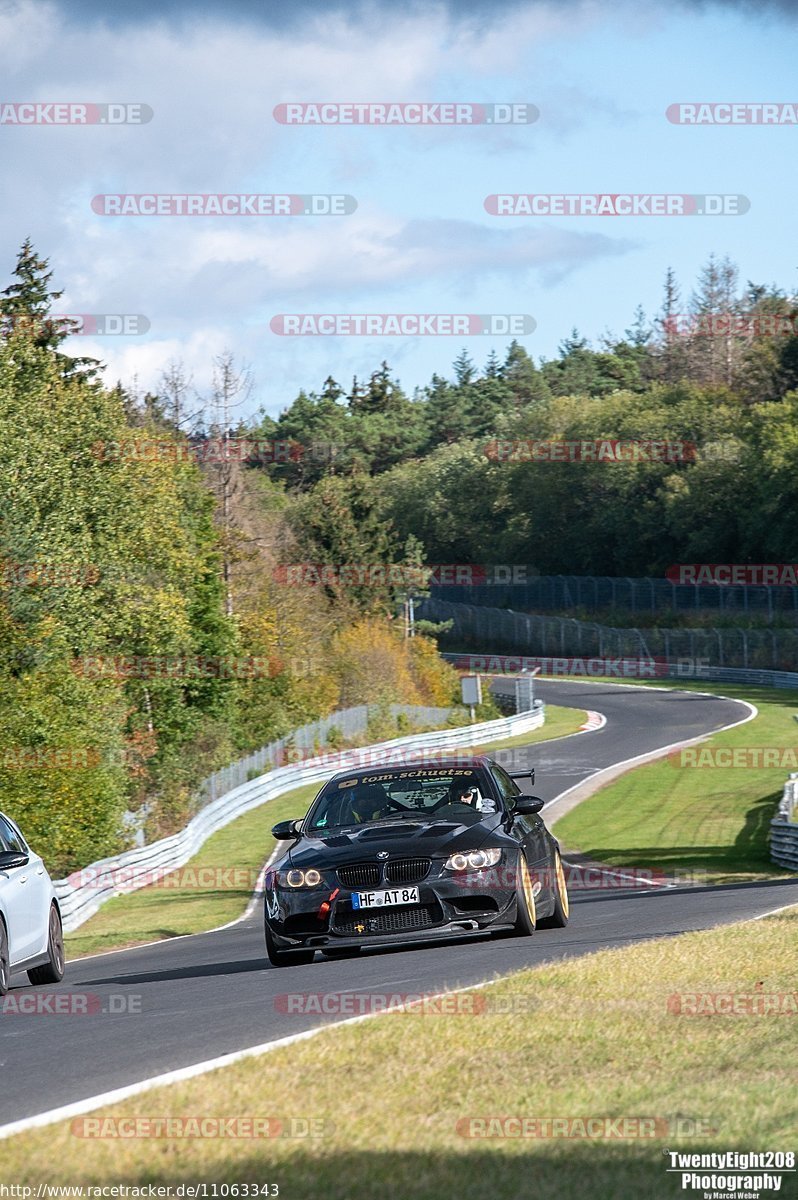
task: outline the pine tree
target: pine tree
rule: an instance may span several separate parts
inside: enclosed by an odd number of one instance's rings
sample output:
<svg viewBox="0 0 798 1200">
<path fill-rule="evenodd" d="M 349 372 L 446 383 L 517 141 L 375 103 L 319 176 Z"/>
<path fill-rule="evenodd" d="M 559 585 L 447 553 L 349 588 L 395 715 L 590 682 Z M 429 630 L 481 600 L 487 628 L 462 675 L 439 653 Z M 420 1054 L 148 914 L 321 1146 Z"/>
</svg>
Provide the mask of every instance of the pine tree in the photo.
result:
<svg viewBox="0 0 798 1200">
<path fill-rule="evenodd" d="M 389 366 L 384 360 L 379 369 L 371 373 L 367 388 L 357 396 L 353 388 L 350 406 L 353 410 L 368 414 L 396 412 L 408 402 L 400 387 L 391 379 Z"/>
<path fill-rule="evenodd" d="M 353 412 L 360 411 L 364 405 L 365 390 L 355 374 L 347 399 L 348 407 Z"/>
<path fill-rule="evenodd" d="M 680 291 L 673 269 L 668 267 L 665 278 L 663 303 L 655 324 L 659 327 L 660 337 L 659 359 L 661 377 L 667 384 L 673 384 L 685 376 L 686 356 L 679 324 L 681 315 L 681 300 Z"/>
<path fill-rule="evenodd" d="M 724 304 L 727 298 L 727 283 L 725 279 L 723 266 L 715 256 L 712 252 L 700 272 L 697 290 L 693 293 L 690 303 L 690 315 L 698 321 L 697 331 L 688 342 L 690 378 L 695 382 L 715 384 L 720 378 L 723 353 L 723 339 L 712 333 L 712 319 L 724 314 Z"/>
<path fill-rule="evenodd" d="M 456 388 L 446 379 L 435 373 L 425 391 L 424 414 L 429 432 L 429 449 L 440 443 L 452 443 L 469 436 L 473 433 L 469 423 L 469 409 L 468 400 L 465 390 Z"/>
<path fill-rule="evenodd" d="M 634 322 L 630 329 L 625 330 L 625 338 L 635 348 L 646 348 L 651 341 L 653 334 L 652 330 L 649 324 L 644 310 L 642 306 L 638 304 L 634 316 Z"/>
<path fill-rule="evenodd" d="M 720 267 L 720 281 L 722 312 L 729 320 L 727 331 L 723 340 L 724 380 L 728 387 L 732 385 L 733 370 L 739 357 L 739 340 L 735 346 L 731 327 L 731 318 L 740 312 L 740 304 L 737 298 L 738 278 L 738 268 L 727 255 L 723 260 Z"/>
<path fill-rule="evenodd" d="M 779 368 L 778 379 L 779 389 L 782 397 L 791 391 L 798 392 L 798 336 L 794 335 L 786 340 L 779 355 Z"/>
<path fill-rule="evenodd" d="M 489 379 L 495 379 L 501 377 L 501 364 L 495 350 L 492 349 L 486 362 L 484 373 L 485 377 Z"/>
<path fill-rule="evenodd" d="M 330 403 L 337 404 L 345 394 L 343 390 L 337 382 L 329 375 L 324 382 L 321 394 L 320 399 L 326 403 Z"/>
<path fill-rule="evenodd" d="M 466 386 L 472 382 L 476 375 L 476 369 L 472 360 L 467 351 L 464 347 L 453 363 L 453 368 L 457 385 L 461 387 Z"/>
<path fill-rule="evenodd" d="M 50 286 L 53 274 L 49 269 L 49 260 L 38 257 L 30 238 L 26 238 L 19 252 L 14 274 L 16 280 L 0 293 L 0 335 L 7 339 L 18 335 L 31 340 L 36 347 L 53 355 L 65 377 L 81 376 L 86 379 L 95 379 L 101 367 L 98 360 L 86 357 L 73 357 L 62 354 L 58 349 L 66 338 L 79 332 L 79 324 L 71 319 L 51 315 L 51 303 L 60 299 L 64 291 L 53 291 Z"/>
<path fill-rule="evenodd" d="M 545 402 L 550 396 L 550 390 L 542 374 L 537 368 L 533 360 L 517 340 L 513 340 L 508 348 L 501 372 L 502 378 L 511 388 L 517 405 L 522 407 L 529 404 Z"/>
</svg>

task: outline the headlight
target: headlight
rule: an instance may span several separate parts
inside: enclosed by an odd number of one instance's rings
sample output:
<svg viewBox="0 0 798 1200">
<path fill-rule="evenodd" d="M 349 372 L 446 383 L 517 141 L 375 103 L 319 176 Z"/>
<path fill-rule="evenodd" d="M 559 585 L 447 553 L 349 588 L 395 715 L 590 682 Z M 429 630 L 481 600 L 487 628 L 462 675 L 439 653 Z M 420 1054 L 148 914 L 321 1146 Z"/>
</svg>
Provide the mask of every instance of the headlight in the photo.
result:
<svg viewBox="0 0 798 1200">
<path fill-rule="evenodd" d="M 317 869 L 312 868 L 307 870 L 293 869 L 280 873 L 279 878 L 280 882 L 292 889 L 304 888 L 316 888 L 322 881 L 322 877 L 320 873 Z"/>
<path fill-rule="evenodd" d="M 478 870 L 493 866 L 500 860 L 502 851 L 497 848 L 457 853 L 450 856 L 445 864 L 445 869 L 460 872 L 470 870 Z"/>
</svg>

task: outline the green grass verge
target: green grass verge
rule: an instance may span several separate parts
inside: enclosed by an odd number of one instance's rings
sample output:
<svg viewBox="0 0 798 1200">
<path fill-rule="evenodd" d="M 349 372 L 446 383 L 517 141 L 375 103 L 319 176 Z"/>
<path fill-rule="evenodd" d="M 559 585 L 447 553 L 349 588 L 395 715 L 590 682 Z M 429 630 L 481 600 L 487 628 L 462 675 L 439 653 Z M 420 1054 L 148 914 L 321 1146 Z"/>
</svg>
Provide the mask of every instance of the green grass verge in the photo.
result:
<svg viewBox="0 0 798 1200">
<path fill-rule="evenodd" d="M 674 873 L 694 873 L 696 881 L 729 882 L 787 874 L 770 861 L 768 850 L 769 823 L 775 813 L 790 766 L 742 766 L 736 767 L 702 766 L 700 752 L 695 765 L 678 766 L 679 756 L 636 768 L 584 801 L 555 823 L 555 833 L 564 846 L 607 864 L 624 867 L 639 866 Z M 676 685 L 681 689 L 719 694 L 752 702 L 760 714 L 750 722 L 706 739 L 700 749 L 724 747 L 743 749 L 768 747 L 794 750 L 798 759 L 798 726 L 792 717 L 798 708 L 798 692 L 697 683 Z"/>
<path fill-rule="evenodd" d="M 546 717 L 544 726 L 531 732 L 487 743 L 473 748 L 473 753 L 487 753 L 495 749 L 505 749 L 532 744 L 570 735 L 577 732 L 586 719 L 586 714 L 584 710 L 551 705 L 546 705 L 545 711 Z"/>
<path fill-rule="evenodd" d="M 681 1015 L 668 1000 L 674 993 L 795 994 L 794 959 L 798 914 L 793 910 L 765 920 L 641 944 L 522 971 L 471 995 L 485 1004 L 479 1015 L 398 1012 L 349 1027 L 327 1030 L 312 1039 L 169 1088 L 159 1089 L 93 1114 L 105 1118 L 241 1117 L 316 1120 L 325 1137 L 256 1139 L 115 1139 L 78 1136 L 69 1122 L 15 1137 L 3 1146 L 5 1175 L 19 1184 L 87 1184 L 276 1183 L 289 1200 L 412 1200 L 580 1197 L 623 1200 L 679 1194 L 679 1177 L 668 1178 L 663 1151 L 788 1150 L 795 1146 L 795 1015 Z M 461 1134 L 463 1118 L 648 1118 L 647 1136 L 566 1140 L 560 1137 L 467 1138 Z M 325 969 L 319 965 L 312 985 L 303 973 L 301 987 L 325 987 Z M 292 971 L 284 971 L 286 992 L 292 989 Z"/>
<path fill-rule="evenodd" d="M 304 816 L 320 785 L 312 784 L 270 801 L 238 818 L 209 839 L 196 856 L 184 867 L 151 886 L 109 900 L 98 913 L 65 940 L 69 959 L 95 953 L 207 930 L 236 919 L 247 909 L 259 871 L 275 846 L 269 830 L 280 820 Z M 532 732 L 474 748 L 474 752 L 534 743 L 574 732 L 586 718 L 582 710 L 548 707 L 545 727 Z"/>
</svg>

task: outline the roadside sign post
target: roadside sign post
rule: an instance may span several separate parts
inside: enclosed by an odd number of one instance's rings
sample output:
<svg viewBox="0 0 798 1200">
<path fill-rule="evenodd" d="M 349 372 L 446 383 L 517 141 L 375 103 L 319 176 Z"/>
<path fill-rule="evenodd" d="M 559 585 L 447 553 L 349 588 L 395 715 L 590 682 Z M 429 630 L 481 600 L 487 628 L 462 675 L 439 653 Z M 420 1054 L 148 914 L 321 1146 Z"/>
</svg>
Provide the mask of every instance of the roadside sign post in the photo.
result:
<svg viewBox="0 0 798 1200">
<path fill-rule="evenodd" d="M 463 704 L 469 706 L 471 723 L 475 722 L 475 706 L 480 705 L 482 701 L 481 678 L 479 675 L 465 675 L 461 677 L 461 694 Z"/>
<path fill-rule="evenodd" d="M 532 672 L 523 671 L 515 680 L 515 695 L 516 713 L 530 711 L 535 707 L 534 700 L 534 676 L 539 673 L 540 667 L 535 667 Z"/>
</svg>

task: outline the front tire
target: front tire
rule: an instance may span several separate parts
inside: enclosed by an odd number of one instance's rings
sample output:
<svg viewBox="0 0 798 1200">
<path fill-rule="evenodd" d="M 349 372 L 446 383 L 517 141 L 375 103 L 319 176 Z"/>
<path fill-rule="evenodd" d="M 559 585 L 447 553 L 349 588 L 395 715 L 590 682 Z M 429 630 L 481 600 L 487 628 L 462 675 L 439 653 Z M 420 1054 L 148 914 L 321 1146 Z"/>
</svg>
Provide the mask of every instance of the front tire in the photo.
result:
<svg viewBox="0 0 798 1200">
<path fill-rule="evenodd" d="M 532 881 L 524 853 L 520 852 L 518 861 L 516 891 L 517 915 L 515 925 L 515 933 L 520 936 L 529 936 L 535 933 L 537 920 L 535 900 Z"/>
<path fill-rule="evenodd" d="M 65 970 L 65 960 L 62 922 L 57 906 L 53 903 L 50 910 L 48 940 L 48 962 L 40 966 L 30 969 L 27 973 L 30 983 L 35 986 L 57 983 L 63 979 Z"/>
<path fill-rule="evenodd" d="M 311 950 L 303 950 L 297 951 L 281 949 L 276 945 L 269 926 L 265 925 L 265 939 L 268 959 L 274 967 L 285 967 L 293 965 L 307 965 L 313 962 L 315 952 Z"/>
<path fill-rule="evenodd" d="M 541 927 L 554 928 L 564 928 L 569 922 L 569 901 L 566 882 L 561 857 L 559 851 L 555 849 L 554 856 L 554 881 L 555 905 L 552 915 L 539 923 Z"/>
<path fill-rule="evenodd" d="M 8 993 L 10 986 L 10 958 L 8 938 L 6 929 L 2 919 L 0 919 L 0 996 L 4 996 Z"/>
</svg>

